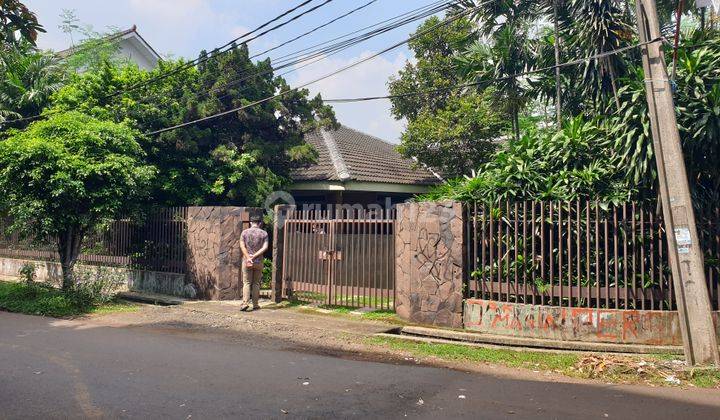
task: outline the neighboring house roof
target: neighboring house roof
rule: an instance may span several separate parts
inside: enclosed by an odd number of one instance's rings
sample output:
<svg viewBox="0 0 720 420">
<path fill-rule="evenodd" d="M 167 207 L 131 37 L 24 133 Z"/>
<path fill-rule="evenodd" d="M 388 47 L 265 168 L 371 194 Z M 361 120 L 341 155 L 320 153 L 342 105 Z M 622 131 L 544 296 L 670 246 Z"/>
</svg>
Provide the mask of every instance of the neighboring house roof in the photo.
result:
<svg viewBox="0 0 720 420">
<path fill-rule="evenodd" d="M 162 58 L 143 37 L 138 33 L 136 24 L 128 29 L 111 34 L 103 38 L 104 40 L 109 42 L 116 41 L 120 42 L 125 40 L 134 44 L 138 47 L 152 59 L 157 62 Z M 60 58 L 65 58 L 73 54 L 78 51 L 79 46 L 74 46 L 56 53 Z"/>
<path fill-rule="evenodd" d="M 291 175 L 294 182 L 325 181 L 345 182 L 352 181 L 397 184 L 428 185 L 440 184 L 441 180 L 432 172 L 415 164 L 412 160 L 402 157 L 396 150 L 394 145 L 378 138 L 358 131 L 345 126 L 340 126 L 338 130 L 330 131 L 322 129 L 306 135 L 305 140 L 317 149 L 319 156 L 315 164 L 297 170 Z"/>
</svg>

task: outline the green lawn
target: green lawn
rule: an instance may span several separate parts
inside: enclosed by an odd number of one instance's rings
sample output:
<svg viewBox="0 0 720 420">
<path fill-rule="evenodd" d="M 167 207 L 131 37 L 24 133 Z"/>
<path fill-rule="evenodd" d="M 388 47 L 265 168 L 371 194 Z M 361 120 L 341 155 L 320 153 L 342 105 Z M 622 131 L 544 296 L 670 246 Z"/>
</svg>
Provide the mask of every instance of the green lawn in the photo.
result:
<svg viewBox="0 0 720 420">
<path fill-rule="evenodd" d="M 84 303 L 79 299 L 47 284 L 37 283 L 30 284 L 9 282 L 0 282 L 0 309 L 7 311 L 33 315 L 38 315 L 56 317 L 69 317 L 92 313 L 129 312 L 138 310 L 140 306 L 117 300 L 100 305 L 91 305 Z"/>
<path fill-rule="evenodd" d="M 451 344 L 425 343 L 385 337 L 373 337 L 368 339 L 370 344 L 386 347 L 396 350 L 407 351 L 417 356 L 426 357 L 434 357 L 445 360 L 454 361 L 467 361 L 499 364 L 510 367 L 517 367 L 539 370 L 565 370 L 579 362 L 579 355 L 570 353 L 559 353 L 510 350 L 506 349 L 488 348 Z"/>
</svg>

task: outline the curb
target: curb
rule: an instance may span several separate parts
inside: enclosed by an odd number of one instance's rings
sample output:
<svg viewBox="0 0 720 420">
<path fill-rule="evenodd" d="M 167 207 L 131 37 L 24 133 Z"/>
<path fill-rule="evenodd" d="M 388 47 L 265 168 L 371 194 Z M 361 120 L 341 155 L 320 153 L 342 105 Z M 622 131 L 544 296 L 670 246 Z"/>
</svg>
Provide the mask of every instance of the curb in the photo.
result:
<svg viewBox="0 0 720 420">
<path fill-rule="evenodd" d="M 125 300 L 142 303 L 165 306 L 175 306 L 184 304 L 186 301 L 182 299 L 172 296 L 156 294 L 149 294 L 130 291 L 128 292 L 124 292 L 118 293 L 118 297 Z"/>
<path fill-rule="evenodd" d="M 498 345 L 502 346 L 574 351 L 583 351 L 613 353 L 658 354 L 673 354 L 682 355 L 684 350 L 680 346 L 661 346 L 586 342 L 537 339 L 463 332 L 412 326 L 401 327 L 398 335 L 387 335 L 397 338 L 418 338 L 439 339 L 445 343 L 452 342 Z"/>
</svg>

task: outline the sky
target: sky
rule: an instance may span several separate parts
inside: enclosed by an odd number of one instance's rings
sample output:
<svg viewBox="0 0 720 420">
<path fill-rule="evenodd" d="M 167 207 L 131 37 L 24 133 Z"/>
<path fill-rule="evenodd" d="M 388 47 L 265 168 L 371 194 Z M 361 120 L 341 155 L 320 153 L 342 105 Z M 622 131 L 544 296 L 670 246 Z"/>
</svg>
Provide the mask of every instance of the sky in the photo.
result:
<svg viewBox="0 0 720 420">
<path fill-rule="evenodd" d="M 298 4 L 302 0 L 115 0 L 109 1 L 87 0 L 25 0 L 25 4 L 35 13 L 47 32 L 40 35 L 38 44 L 41 48 L 59 50 L 70 46 L 70 38 L 59 29 L 63 9 L 74 10 L 80 21 L 101 33 L 113 28 L 126 29 L 136 24 L 139 32 L 159 54 L 177 57 L 195 58 L 202 49 L 210 50 L 256 27 Z M 326 98 L 337 98 L 386 95 L 388 78 L 399 71 L 412 56 L 408 49 L 404 46 L 352 69 L 308 87 L 312 94 L 321 93 Z M 270 53 L 270 57 L 277 57 L 328 40 L 430 3 L 433 0 L 378 0 L 374 4 L 304 38 Z M 405 122 L 395 120 L 391 114 L 389 100 L 335 105 L 336 115 L 341 123 L 397 144 Z M 420 22 L 416 22 L 387 33 L 285 76 L 290 84 L 296 86 L 348 65 L 408 37 Z M 287 26 L 266 35 L 250 44 L 251 53 L 265 50 L 364 4 L 367 0 L 335 0 Z M 304 10 L 322 2 L 317 0 L 300 10 Z"/>
</svg>

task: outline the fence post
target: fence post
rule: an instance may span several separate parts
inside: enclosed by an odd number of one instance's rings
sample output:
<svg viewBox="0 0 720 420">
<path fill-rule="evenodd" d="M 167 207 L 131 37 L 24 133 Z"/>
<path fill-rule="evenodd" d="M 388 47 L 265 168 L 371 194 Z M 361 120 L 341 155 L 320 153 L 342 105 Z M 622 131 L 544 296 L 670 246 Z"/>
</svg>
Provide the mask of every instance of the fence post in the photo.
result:
<svg viewBox="0 0 720 420">
<path fill-rule="evenodd" d="M 273 224 L 273 244 L 272 257 L 273 261 L 272 270 L 271 299 L 273 302 L 278 303 L 282 301 L 283 294 L 282 289 L 283 280 L 282 275 L 283 275 L 284 245 L 284 239 L 285 235 L 284 228 L 284 222 L 290 212 L 295 211 L 296 205 L 276 205 L 274 209 Z"/>
<path fill-rule="evenodd" d="M 189 282 L 196 288 L 198 298 L 209 300 L 235 300 L 241 298 L 242 283 L 240 278 L 241 256 L 239 241 L 242 230 L 248 226 L 250 214 L 262 214 L 262 209 L 243 207 L 189 207 L 187 221 L 187 274 Z"/>
<path fill-rule="evenodd" d="M 406 203 L 398 205 L 395 233 L 396 277 L 396 311 L 399 317 L 423 324 L 459 328 L 463 326 L 463 286 L 465 266 L 463 262 L 463 239 L 464 224 L 461 203 L 450 201 L 446 202 Z"/>
</svg>

